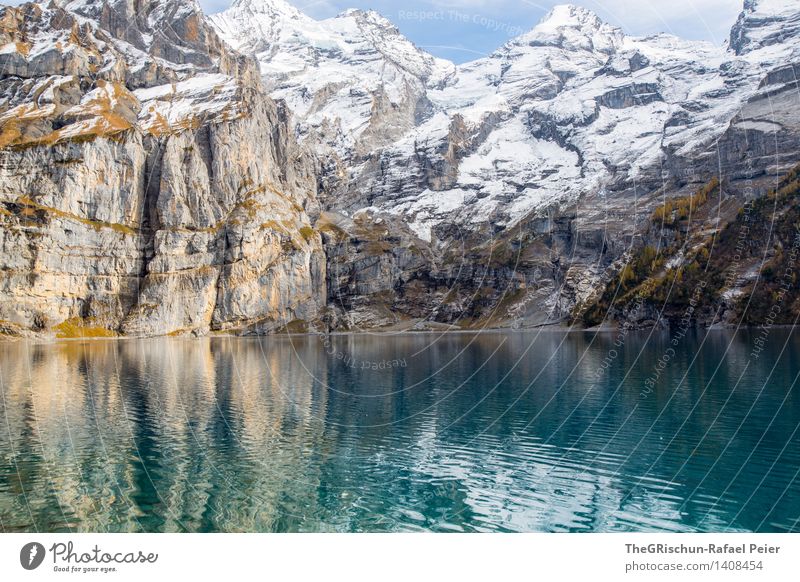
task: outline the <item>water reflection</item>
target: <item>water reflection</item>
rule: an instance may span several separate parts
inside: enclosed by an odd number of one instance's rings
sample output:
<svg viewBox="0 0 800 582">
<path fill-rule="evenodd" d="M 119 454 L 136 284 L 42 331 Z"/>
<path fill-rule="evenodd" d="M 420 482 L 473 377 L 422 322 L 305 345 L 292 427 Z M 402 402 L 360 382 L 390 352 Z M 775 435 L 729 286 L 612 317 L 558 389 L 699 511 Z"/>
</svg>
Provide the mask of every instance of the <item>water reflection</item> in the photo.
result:
<svg viewBox="0 0 800 582">
<path fill-rule="evenodd" d="M 643 388 L 671 343 L 669 335 L 633 334 L 620 346 L 612 335 L 546 333 L 377 336 L 127 341 L 0 345 L 0 525 L 3 531 L 588 531 L 799 531 L 800 525 L 798 362 L 800 335 L 775 331 L 760 359 L 750 357 L 752 337 L 719 332 L 688 337 L 659 373 L 656 391 L 648 395 Z"/>
</svg>

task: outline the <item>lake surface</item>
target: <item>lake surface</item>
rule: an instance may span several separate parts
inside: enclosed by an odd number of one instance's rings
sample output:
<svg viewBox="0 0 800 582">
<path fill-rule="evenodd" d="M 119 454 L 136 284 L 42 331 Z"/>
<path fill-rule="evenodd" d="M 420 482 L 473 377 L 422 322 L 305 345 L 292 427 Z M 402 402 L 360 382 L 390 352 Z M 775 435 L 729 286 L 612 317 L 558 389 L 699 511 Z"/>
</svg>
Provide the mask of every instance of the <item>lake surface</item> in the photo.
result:
<svg viewBox="0 0 800 582">
<path fill-rule="evenodd" d="M 589 532 L 598 531 L 800 531 L 800 333 L 772 329 L 761 352 L 753 352 L 763 333 L 704 332 L 678 339 L 665 332 L 614 334 L 540 332 L 479 334 L 263 338 L 0 344 L 0 531 L 182 532 L 409 531 Z"/>
</svg>

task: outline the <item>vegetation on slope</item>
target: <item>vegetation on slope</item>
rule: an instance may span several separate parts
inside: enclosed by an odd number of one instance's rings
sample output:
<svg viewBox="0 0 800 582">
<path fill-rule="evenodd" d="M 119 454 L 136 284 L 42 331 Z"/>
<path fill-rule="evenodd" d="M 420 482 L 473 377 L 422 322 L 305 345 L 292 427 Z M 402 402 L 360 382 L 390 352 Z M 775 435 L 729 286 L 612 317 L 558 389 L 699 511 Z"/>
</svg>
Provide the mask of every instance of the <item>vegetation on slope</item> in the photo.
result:
<svg viewBox="0 0 800 582">
<path fill-rule="evenodd" d="M 700 265 L 707 262 L 709 258 L 708 250 L 702 238 L 701 229 L 696 228 L 698 212 L 714 197 L 719 196 L 721 185 L 719 179 L 715 178 L 691 195 L 670 200 L 655 210 L 650 219 L 651 228 L 659 233 L 658 240 L 667 239 L 672 243 L 657 246 L 647 245 L 636 251 L 608 283 L 601 295 L 588 305 L 580 309 L 577 315 L 585 327 L 597 326 L 635 304 L 645 307 L 657 307 L 669 303 L 672 309 L 667 311 L 676 311 L 697 300 L 697 286 L 705 275 Z M 669 259 L 682 254 L 685 259 L 679 264 L 673 265 Z M 703 300 L 710 299 L 705 295 L 711 292 L 707 285 L 700 288 Z"/>
<path fill-rule="evenodd" d="M 688 228 L 692 215 L 706 204 L 720 185 L 714 180 L 691 197 L 674 200 L 657 209 L 651 220 L 652 226 L 675 230 L 674 243 L 660 251 L 648 245 L 637 251 L 607 286 L 601 296 L 580 314 L 583 325 L 594 326 L 610 319 L 623 318 L 637 307 L 659 314 L 661 319 L 674 323 L 679 320 L 708 325 L 725 321 L 754 325 L 793 324 L 800 315 L 800 289 L 797 272 L 800 265 L 800 164 L 781 180 L 777 188 L 761 198 L 747 202 L 732 221 L 719 231 Z"/>
</svg>

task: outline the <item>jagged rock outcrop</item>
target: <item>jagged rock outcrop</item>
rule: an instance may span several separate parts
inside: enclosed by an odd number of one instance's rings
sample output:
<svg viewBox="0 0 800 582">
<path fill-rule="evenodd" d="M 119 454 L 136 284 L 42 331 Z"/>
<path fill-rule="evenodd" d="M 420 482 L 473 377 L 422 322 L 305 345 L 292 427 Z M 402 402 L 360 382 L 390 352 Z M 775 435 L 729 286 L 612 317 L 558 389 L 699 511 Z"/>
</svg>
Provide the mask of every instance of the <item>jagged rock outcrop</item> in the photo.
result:
<svg viewBox="0 0 800 582">
<path fill-rule="evenodd" d="M 296 143 L 288 111 L 263 93 L 255 63 L 225 47 L 193 1 L 154 0 L 147 2 L 69 2 L 27 5 L 2 9 L 0 101 L 0 313 L 4 333 L 53 332 L 63 336 L 124 334 L 140 336 L 218 331 L 263 332 L 278 329 L 295 320 L 314 321 L 325 304 L 325 264 L 320 238 L 311 226 L 311 217 L 318 213 L 314 167 Z"/>
<path fill-rule="evenodd" d="M 775 57 L 785 54 L 786 41 L 796 37 L 800 32 L 800 17 L 796 4 L 793 0 L 744 0 L 744 6 L 742 11 L 731 31 L 729 43 L 730 48 L 738 55 L 770 47 L 774 48 Z"/>
</svg>

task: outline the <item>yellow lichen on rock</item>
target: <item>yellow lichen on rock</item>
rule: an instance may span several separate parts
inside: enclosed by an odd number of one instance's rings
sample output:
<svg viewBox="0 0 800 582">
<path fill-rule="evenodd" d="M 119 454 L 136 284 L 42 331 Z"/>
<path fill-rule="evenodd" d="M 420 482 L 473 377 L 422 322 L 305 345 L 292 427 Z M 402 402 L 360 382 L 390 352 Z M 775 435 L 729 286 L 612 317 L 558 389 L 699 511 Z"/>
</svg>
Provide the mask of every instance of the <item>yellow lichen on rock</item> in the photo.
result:
<svg viewBox="0 0 800 582">
<path fill-rule="evenodd" d="M 0 117 L 0 148 L 11 147 L 28 147 L 42 145 L 50 146 L 66 140 L 84 140 L 104 136 L 112 136 L 132 128 L 136 123 L 138 112 L 141 106 L 135 96 L 120 83 L 98 80 L 95 89 L 86 94 L 80 103 L 68 108 L 51 103 L 41 107 L 34 102 L 20 105 L 8 111 Z M 64 125 L 58 129 L 53 129 L 57 122 Z"/>
<path fill-rule="evenodd" d="M 57 339 L 77 339 L 100 338 L 112 338 L 117 336 L 116 332 L 99 325 L 92 319 L 72 318 L 54 327 Z"/>
</svg>

